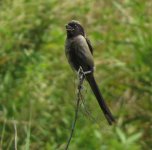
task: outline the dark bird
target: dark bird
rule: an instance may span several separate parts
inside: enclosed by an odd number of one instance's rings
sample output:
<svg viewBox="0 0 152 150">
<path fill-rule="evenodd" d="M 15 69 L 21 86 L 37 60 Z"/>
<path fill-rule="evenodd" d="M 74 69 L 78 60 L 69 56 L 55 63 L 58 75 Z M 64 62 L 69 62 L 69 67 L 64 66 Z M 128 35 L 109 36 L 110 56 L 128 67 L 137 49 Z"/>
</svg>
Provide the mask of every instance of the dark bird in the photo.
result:
<svg viewBox="0 0 152 150">
<path fill-rule="evenodd" d="M 84 73 L 85 73 L 85 77 L 88 82 L 90 85 L 93 92 L 97 99 L 100 106 L 109 124 L 111 125 L 115 120 L 112 114 L 106 104 L 104 100 L 96 82 L 93 74 L 94 66 L 93 53 L 93 49 L 89 39 L 86 38 L 85 34 L 84 29 L 81 24 L 77 21 L 72 20 L 65 26 L 66 28 L 67 36 L 65 46 L 65 52 L 69 63 L 74 70 L 79 71 L 80 66 L 82 68 Z"/>
</svg>

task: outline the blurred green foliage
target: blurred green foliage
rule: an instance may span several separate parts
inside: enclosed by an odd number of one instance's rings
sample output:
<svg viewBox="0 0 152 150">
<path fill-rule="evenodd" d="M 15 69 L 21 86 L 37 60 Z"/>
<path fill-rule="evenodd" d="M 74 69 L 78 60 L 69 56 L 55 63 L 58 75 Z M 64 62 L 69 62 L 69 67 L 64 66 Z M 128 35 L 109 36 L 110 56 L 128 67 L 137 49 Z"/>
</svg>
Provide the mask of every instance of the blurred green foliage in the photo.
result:
<svg viewBox="0 0 152 150">
<path fill-rule="evenodd" d="M 152 73 L 151 69 L 152 65 L 152 28 L 152 9 L 151 11 L 152 1 L 141 0 L 105 1 L 77 0 L 73 1 L 69 0 L 63 0 L 59 1 L 55 0 L 1 0 L 0 5 L 0 103 L 0 149 L 10 150 L 15 149 L 15 143 L 19 150 L 25 150 L 57 150 L 64 149 L 70 130 L 74 114 L 75 92 L 75 86 L 74 79 L 76 79 L 68 64 L 64 54 L 64 43 L 66 36 L 64 25 L 70 20 L 75 19 L 80 21 L 84 26 L 88 36 L 92 42 L 94 49 L 94 55 L 96 66 L 96 70 L 95 75 L 101 90 L 107 102 L 117 119 L 117 124 L 112 127 L 108 126 L 88 85 L 85 83 L 85 88 L 84 97 L 86 105 L 90 110 L 92 114 L 96 118 L 97 122 L 92 121 L 84 115 L 84 109 L 81 109 L 77 123 L 74 136 L 71 142 L 70 149 L 75 150 L 136 150 L 145 149 L 147 150 L 152 148 L 152 130 L 151 126 L 152 122 Z M 17 134 L 17 140 L 14 138 Z"/>
</svg>

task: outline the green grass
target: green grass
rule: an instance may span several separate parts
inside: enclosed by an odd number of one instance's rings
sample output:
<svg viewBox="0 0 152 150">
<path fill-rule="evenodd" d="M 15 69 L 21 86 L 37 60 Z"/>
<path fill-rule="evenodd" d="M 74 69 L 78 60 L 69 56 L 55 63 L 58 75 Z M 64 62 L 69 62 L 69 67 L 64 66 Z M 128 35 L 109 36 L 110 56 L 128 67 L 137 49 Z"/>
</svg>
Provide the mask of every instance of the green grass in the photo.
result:
<svg viewBox="0 0 152 150">
<path fill-rule="evenodd" d="M 75 94 L 76 86 L 75 81 L 76 77 L 69 66 L 65 57 L 64 50 L 64 43 L 66 36 L 64 25 L 70 20 L 75 19 L 80 21 L 85 27 L 87 34 L 93 45 L 94 49 L 94 56 L 96 67 L 95 76 L 99 86 L 108 104 L 115 115 L 118 123 L 113 127 L 108 127 L 103 115 L 88 85 L 85 82 L 84 98 L 87 107 L 97 122 L 90 121 L 91 117 L 86 116 L 83 108 L 81 108 L 74 135 L 69 148 L 75 150 L 79 149 L 86 150 L 130 150 L 151 149 L 152 145 L 151 143 L 152 135 L 151 125 L 152 107 L 151 103 L 152 99 L 152 76 L 151 69 L 152 63 L 151 59 L 152 51 L 152 33 L 151 29 L 152 23 L 151 17 L 152 13 L 151 8 L 152 2 L 143 0 L 139 1 L 133 1 L 129 0 L 121 1 L 93 1 L 89 0 L 81 1 L 80 0 L 74 1 L 40 0 L 36 1 L 30 0 L 2 0 L 0 3 L 0 99 L 0 145 L 1 149 L 15 149 L 15 140 L 14 121 L 15 119 L 18 140 L 17 141 L 17 148 L 22 150 L 27 149 L 33 150 L 42 149 L 49 150 L 64 149 L 67 140 L 70 133 L 70 129 L 74 115 Z"/>
</svg>

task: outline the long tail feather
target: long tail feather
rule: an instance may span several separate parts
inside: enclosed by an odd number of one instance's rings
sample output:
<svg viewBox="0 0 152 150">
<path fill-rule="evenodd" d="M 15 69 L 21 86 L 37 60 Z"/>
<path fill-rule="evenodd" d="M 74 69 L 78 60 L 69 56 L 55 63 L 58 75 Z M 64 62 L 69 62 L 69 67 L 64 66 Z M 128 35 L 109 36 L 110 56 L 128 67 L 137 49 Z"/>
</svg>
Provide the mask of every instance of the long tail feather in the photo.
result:
<svg viewBox="0 0 152 150">
<path fill-rule="evenodd" d="M 92 90 L 96 97 L 96 99 L 97 99 L 101 109 L 102 109 L 103 112 L 109 124 L 112 125 L 113 122 L 115 122 L 115 120 L 113 116 L 105 102 L 98 87 L 93 75 L 93 73 L 89 74 L 88 75 L 87 73 L 86 78 L 90 85 Z"/>
</svg>

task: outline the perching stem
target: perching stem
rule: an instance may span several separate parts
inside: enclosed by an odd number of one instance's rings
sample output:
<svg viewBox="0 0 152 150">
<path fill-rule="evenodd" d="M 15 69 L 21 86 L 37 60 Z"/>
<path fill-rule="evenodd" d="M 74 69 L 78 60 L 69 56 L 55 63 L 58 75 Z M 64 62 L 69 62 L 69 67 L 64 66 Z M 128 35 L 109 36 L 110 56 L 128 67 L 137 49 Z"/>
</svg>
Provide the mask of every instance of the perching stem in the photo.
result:
<svg viewBox="0 0 152 150">
<path fill-rule="evenodd" d="M 80 67 L 78 73 L 79 82 L 78 85 L 77 89 L 78 89 L 77 95 L 77 99 L 76 102 L 77 102 L 75 110 L 75 116 L 73 121 L 70 135 L 68 140 L 67 143 L 65 150 L 68 150 L 69 145 L 71 141 L 74 131 L 76 123 L 78 117 L 79 103 L 80 105 L 81 96 L 81 92 L 83 83 L 85 76 L 84 72 L 83 71 L 82 67 Z"/>
</svg>

